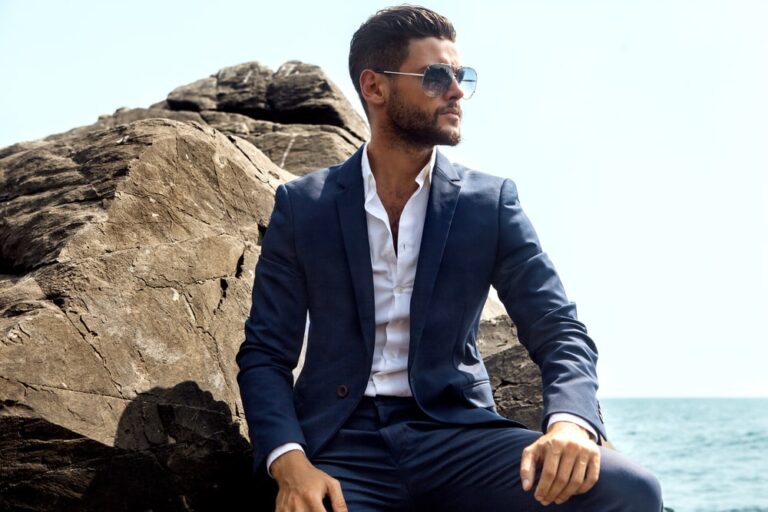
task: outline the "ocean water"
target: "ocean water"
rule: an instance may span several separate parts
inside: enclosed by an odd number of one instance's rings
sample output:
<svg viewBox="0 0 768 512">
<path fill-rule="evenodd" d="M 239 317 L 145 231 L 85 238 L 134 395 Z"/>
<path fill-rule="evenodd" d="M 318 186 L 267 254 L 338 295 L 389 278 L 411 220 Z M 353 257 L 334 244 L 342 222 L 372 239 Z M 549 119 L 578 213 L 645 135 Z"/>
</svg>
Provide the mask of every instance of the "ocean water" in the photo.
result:
<svg viewBox="0 0 768 512">
<path fill-rule="evenodd" d="M 609 438 L 619 450 L 654 472 L 661 482 L 666 506 L 677 512 L 768 512 L 768 399 L 655 399 L 615 399 L 600 399 Z"/>
</svg>

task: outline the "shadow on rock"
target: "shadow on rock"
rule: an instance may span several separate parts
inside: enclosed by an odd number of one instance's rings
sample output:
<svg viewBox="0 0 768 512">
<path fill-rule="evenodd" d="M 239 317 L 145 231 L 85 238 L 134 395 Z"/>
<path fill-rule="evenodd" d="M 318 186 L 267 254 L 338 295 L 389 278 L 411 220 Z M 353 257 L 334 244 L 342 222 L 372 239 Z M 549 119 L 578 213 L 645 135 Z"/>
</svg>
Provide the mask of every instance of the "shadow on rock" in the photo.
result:
<svg viewBox="0 0 768 512">
<path fill-rule="evenodd" d="M 244 503 L 251 504 L 250 510 L 268 510 L 271 506 L 268 501 L 268 492 L 262 491 L 261 480 L 253 477 L 250 445 L 240 433 L 227 404 L 213 399 L 209 392 L 201 390 L 195 382 L 187 381 L 170 388 L 154 388 L 137 396 L 126 409 L 119 423 L 115 441 L 115 454 L 99 468 L 83 496 L 82 509 L 90 511 L 209 511 L 239 508 Z"/>
</svg>

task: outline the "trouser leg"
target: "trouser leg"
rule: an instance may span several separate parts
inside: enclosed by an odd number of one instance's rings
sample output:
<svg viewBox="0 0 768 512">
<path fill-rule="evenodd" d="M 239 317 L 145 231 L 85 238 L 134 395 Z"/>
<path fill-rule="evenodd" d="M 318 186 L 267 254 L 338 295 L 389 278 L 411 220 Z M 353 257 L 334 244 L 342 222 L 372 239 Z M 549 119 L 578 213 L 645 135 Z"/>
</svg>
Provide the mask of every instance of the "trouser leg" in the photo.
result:
<svg viewBox="0 0 768 512">
<path fill-rule="evenodd" d="M 339 480 L 348 509 L 353 512 L 365 512 L 406 511 L 411 510 L 410 499 L 402 473 L 393 460 L 388 447 L 384 442 L 379 431 L 382 426 L 375 406 L 371 400 L 365 400 L 330 443 L 312 458 L 311 462 L 318 468 Z M 332 509 L 326 504 L 327 511 Z"/>
<path fill-rule="evenodd" d="M 311 459 L 315 465 L 339 480 L 350 511 L 370 512 L 425 510 L 455 511 L 524 512 L 532 511 L 591 512 L 659 512 L 661 508 L 661 491 L 658 481 L 646 470 L 615 451 L 601 448 L 601 469 L 599 482 L 587 493 L 572 497 L 565 504 L 543 507 L 534 499 L 532 491 L 523 492 L 519 475 L 519 467 L 523 449 L 535 441 L 542 434 L 520 428 L 492 426 L 459 427 L 435 423 L 418 411 L 412 403 L 393 400 L 366 399 L 331 442 Z"/>
<path fill-rule="evenodd" d="M 534 441 L 542 434 L 519 428 L 445 427 L 429 422 L 406 422 L 386 428 L 383 436 L 390 446 L 395 459 L 407 476 L 417 509 L 449 511 L 543 511 L 657 512 L 661 510 L 661 491 L 657 480 L 646 470 L 615 451 L 601 448 L 601 471 L 598 483 L 587 493 L 573 497 L 563 504 L 544 507 L 535 500 L 532 492 L 523 492 L 519 474 L 520 461 L 523 449 Z"/>
</svg>

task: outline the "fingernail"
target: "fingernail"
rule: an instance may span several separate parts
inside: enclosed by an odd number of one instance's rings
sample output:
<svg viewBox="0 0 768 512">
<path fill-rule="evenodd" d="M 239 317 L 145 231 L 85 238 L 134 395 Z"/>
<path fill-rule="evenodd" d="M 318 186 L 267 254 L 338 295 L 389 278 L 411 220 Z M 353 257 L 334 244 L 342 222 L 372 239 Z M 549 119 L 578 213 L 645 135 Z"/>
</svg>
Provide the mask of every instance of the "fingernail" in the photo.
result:
<svg viewBox="0 0 768 512">
<path fill-rule="evenodd" d="M 529 479 L 525 479 L 522 484 L 524 489 L 528 489 L 530 485 L 530 481 Z"/>
</svg>

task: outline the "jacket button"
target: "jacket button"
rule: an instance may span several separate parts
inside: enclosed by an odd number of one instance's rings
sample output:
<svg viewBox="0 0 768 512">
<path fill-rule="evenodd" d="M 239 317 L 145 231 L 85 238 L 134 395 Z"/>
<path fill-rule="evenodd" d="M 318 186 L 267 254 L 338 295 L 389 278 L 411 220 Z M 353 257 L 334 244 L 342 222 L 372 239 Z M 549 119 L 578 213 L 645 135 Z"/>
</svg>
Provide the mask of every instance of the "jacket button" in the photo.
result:
<svg viewBox="0 0 768 512">
<path fill-rule="evenodd" d="M 339 397 L 342 398 L 346 397 L 348 395 L 349 391 L 347 386 L 342 384 L 337 387 L 336 392 Z"/>
</svg>

